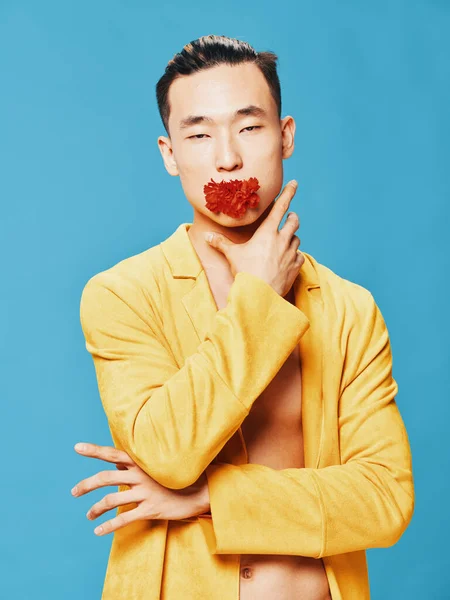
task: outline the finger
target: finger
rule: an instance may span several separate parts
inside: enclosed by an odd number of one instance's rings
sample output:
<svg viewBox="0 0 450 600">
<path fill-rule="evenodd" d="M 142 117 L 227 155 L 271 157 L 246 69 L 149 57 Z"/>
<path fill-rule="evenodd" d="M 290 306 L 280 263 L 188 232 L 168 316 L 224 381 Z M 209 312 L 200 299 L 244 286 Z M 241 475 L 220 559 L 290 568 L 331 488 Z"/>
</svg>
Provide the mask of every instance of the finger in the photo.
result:
<svg viewBox="0 0 450 600">
<path fill-rule="evenodd" d="M 221 252 L 226 256 L 230 247 L 233 245 L 233 242 L 228 238 L 222 234 L 215 232 L 206 232 L 212 235 L 211 239 L 209 239 L 207 234 L 205 234 L 205 239 L 211 247 L 215 248 Z"/>
<path fill-rule="evenodd" d="M 143 500 L 142 493 L 140 496 L 135 488 L 134 490 L 129 490 L 112 493 L 105 496 L 98 502 L 93 505 L 86 514 L 87 519 L 94 520 L 106 512 L 120 506 L 135 502 L 139 502 Z"/>
<path fill-rule="evenodd" d="M 293 260 L 296 260 L 297 250 L 301 242 L 300 238 L 296 235 L 293 235 L 291 240 L 289 244 L 289 250 L 292 252 L 293 256 Z"/>
<path fill-rule="evenodd" d="M 139 480 L 137 474 L 131 469 L 116 471 L 118 470 L 102 471 L 82 480 L 72 488 L 72 495 L 79 497 L 95 489 L 102 487 L 116 485 L 130 485 L 138 483 Z"/>
<path fill-rule="evenodd" d="M 275 202 L 269 214 L 260 227 L 266 228 L 267 227 L 278 232 L 278 228 L 284 216 L 290 205 L 290 203 L 297 189 L 298 184 L 295 180 L 291 180 L 285 187 L 279 198 Z"/>
<path fill-rule="evenodd" d="M 138 506 L 137 508 L 130 510 L 122 512 L 112 519 L 103 523 L 94 529 L 94 533 L 99 536 L 107 534 L 117 530 L 125 526 L 134 521 L 143 520 L 142 514 Z"/>
<path fill-rule="evenodd" d="M 284 238 L 287 245 L 291 243 L 293 234 L 298 229 L 300 225 L 300 221 L 298 215 L 294 212 L 289 213 L 285 222 L 283 226 L 279 231 L 281 238 Z"/>
<path fill-rule="evenodd" d="M 74 449 L 82 455 L 100 459 L 108 462 L 115 463 L 119 462 L 128 465 L 134 465 L 134 462 L 125 451 L 109 446 L 98 445 L 89 443 L 83 443 L 74 445 Z"/>
<path fill-rule="evenodd" d="M 297 248 L 296 252 L 297 256 L 296 257 L 296 266 L 302 266 L 305 261 L 305 257 L 303 253 L 299 250 Z"/>
</svg>

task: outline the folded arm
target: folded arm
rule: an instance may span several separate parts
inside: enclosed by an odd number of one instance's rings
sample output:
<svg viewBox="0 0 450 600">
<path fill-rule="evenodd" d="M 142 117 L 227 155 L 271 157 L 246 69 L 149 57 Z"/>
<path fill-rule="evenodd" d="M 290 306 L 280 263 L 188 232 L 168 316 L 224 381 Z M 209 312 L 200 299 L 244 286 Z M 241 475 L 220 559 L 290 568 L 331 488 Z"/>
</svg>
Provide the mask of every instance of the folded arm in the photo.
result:
<svg viewBox="0 0 450 600">
<path fill-rule="evenodd" d="M 93 276 L 83 289 L 80 305 L 80 318 L 87 348 L 93 359 L 101 399 L 114 440 L 146 473 L 166 487 L 180 489 L 192 485 L 239 427 L 256 399 L 268 385 L 309 327 L 309 320 L 303 312 L 283 298 L 265 281 L 249 273 L 238 273 L 230 289 L 226 307 L 216 312 L 213 326 L 195 353 L 188 357 L 181 368 L 176 363 L 158 317 L 148 299 L 148 291 L 144 291 L 135 283 L 109 270 Z M 263 342 L 270 338 L 271 353 Z"/>
<path fill-rule="evenodd" d="M 414 494 L 410 448 L 406 430 L 395 400 L 398 387 L 392 375 L 392 359 L 388 332 L 380 312 L 370 292 L 369 302 L 349 339 L 343 389 L 339 403 L 339 428 L 341 464 L 320 468 L 291 468 L 276 470 L 260 464 L 235 465 L 227 464 L 211 464 L 206 468 L 212 517 L 199 517 L 211 553 L 240 553 L 301 555 L 316 558 L 370 548 L 391 546 L 398 541 L 411 519 L 414 508 Z"/>
</svg>

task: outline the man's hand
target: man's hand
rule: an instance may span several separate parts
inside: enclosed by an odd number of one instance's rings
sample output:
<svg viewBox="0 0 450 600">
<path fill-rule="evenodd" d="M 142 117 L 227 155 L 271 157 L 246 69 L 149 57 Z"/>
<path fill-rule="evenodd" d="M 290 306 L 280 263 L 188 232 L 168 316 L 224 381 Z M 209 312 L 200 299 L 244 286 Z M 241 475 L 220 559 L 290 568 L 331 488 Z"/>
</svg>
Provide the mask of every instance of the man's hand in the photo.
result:
<svg viewBox="0 0 450 600">
<path fill-rule="evenodd" d="M 94 519 L 106 512 L 119 506 L 134 502 L 138 504 L 136 508 L 123 512 L 95 529 L 94 533 L 101 535 L 112 532 L 136 520 L 155 519 L 179 520 L 199 515 L 209 511 L 209 496 L 206 476 L 204 472 L 195 483 L 183 489 L 175 490 L 164 487 L 142 470 L 129 456 L 126 452 L 110 446 L 102 446 L 88 443 L 80 445 L 78 444 L 73 448 L 82 455 L 100 459 L 115 464 L 118 470 L 108 470 L 100 472 L 79 482 L 72 490 L 72 495 L 79 496 L 98 488 L 106 486 L 127 485 L 132 489 L 109 494 L 92 506 L 86 515 L 90 519 Z"/>
<path fill-rule="evenodd" d="M 293 233 L 299 228 L 300 221 L 296 213 L 290 212 L 282 228 L 278 230 L 280 223 L 289 207 L 298 185 L 296 181 L 292 180 L 286 185 L 277 201 L 275 202 L 265 220 L 261 223 L 248 241 L 241 243 L 235 243 L 222 233 L 214 232 L 208 232 L 214 234 L 212 239 L 205 238 L 208 244 L 223 254 L 228 261 L 233 278 L 238 272 L 246 272 L 259 277 L 271 286 L 280 296 L 285 297 L 291 288 L 305 260 L 304 256 L 298 249 L 300 238 Z"/>
</svg>

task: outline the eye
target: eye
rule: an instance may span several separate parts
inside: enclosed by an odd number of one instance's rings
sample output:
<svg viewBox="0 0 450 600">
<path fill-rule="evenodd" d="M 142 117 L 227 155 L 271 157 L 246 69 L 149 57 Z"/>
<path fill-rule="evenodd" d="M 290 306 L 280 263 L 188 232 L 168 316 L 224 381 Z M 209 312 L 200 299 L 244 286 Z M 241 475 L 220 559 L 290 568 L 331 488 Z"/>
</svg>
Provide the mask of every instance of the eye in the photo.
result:
<svg viewBox="0 0 450 600">
<path fill-rule="evenodd" d="M 198 134 L 188 137 L 188 139 L 204 139 L 201 137 L 207 135 L 205 134 Z M 262 127 L 260 126 L 248 126 L 241 131 L 244 131 L 250 129 L 259 129 Z"/>
</svg>

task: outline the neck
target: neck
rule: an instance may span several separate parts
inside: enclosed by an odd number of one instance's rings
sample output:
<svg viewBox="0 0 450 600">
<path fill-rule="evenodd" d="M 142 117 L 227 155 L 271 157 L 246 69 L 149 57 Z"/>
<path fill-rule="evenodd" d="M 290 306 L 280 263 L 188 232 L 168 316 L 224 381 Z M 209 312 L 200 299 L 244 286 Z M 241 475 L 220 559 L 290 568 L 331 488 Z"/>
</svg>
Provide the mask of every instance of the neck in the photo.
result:
<svg viewBox="0 0 450 600">
<path fill-rule="evenodd" d="M 260 216 L 254 221 L 245 225 L 235 226 L 228 226 L 220 224 L 210 219 L 205 215 L 194 209 L 193 223 L 189 227 L 187 233 L 202 263 L 206 267 L 230 271 L 229 263 L 224 255 L 218 250 L 210 246 L 204 238 L 204 233 L 209 231 L 222 234 L 232 242 L 236 244 L 244 243 L 250 240 L 258 228 L 270 212 L 273 205 L 273 201 Z"/>
</svg>

